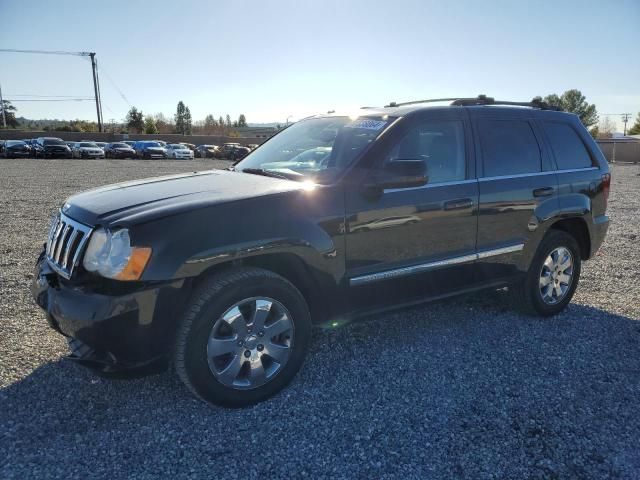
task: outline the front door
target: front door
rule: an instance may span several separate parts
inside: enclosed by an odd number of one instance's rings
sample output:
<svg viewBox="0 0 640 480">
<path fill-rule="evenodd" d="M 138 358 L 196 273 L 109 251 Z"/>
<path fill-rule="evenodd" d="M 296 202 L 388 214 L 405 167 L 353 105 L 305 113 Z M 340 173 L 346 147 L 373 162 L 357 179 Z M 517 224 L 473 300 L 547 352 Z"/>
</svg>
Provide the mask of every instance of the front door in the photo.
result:
<svg viewBox="0 0 640 480">
<path fill-rule="evenodd" d="M 346 225 L 346 270 L 354 309 L 373 307 L 391 302 L 408 301 L 420 297 L 441 295 L 454 289 L 460 289 L 473 281 L 477 223 L 478 187 L 474 168 L 472 143 L 465 109 L 450 109 L 446 111 L 418 112 L 402 119 L 387 133 L 386 146 L 373 152 L 378 158 L 371 159 L 371 175 L 390 161 L 424 159 L 427 166 L 428 183 L 421 187 L 386 189 L 376 196 L 365 195 L 359 188 L 347 188 L 346 195 L 347 220 Z"/>
</svg>

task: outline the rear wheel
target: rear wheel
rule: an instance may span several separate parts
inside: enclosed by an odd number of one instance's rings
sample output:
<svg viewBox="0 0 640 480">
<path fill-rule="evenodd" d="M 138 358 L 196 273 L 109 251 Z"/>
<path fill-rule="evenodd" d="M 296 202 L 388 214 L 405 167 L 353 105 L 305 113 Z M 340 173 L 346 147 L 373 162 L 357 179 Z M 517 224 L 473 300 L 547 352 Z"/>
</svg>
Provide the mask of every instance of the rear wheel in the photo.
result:
<svg viewBox="0 0 640 480">
<path fill-rule="evenodd" d="M 257 403 L 274 395 L 289 383 L 302 365 L 311 336 L 311 322 L 306 302 L 298 290 L 284 278 L 265 270 L 250 268 L 241 268 L 213 277 L 198 290 L 179 328 L 174 357 L 176 370 L 180 378 L 194 394 L 205 401 L 224 406 L 241 407 Z"/>
<path fill-rule="evenodd" d="M 549 316 L 559 313 L 569 304 L 578 284 L 581 268 L 581 259 L 579 246 L 573 236 L 563 231 L 551 230 L 542 241 L 526 275 L 524 280 L 514 287 L 519 306 L 528 313 Z"/>
</svg>

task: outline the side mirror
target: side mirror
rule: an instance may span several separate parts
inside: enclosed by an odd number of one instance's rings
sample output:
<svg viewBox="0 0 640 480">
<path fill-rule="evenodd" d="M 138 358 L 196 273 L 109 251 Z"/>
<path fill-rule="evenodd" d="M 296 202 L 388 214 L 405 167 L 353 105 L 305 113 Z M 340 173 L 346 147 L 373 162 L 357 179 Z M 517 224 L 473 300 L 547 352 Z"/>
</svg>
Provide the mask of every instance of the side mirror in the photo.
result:
<svg viewBox="0 0 640 480">
<path fill-rule="evenodd" d="M 426 184 L 428 180 L 426 162 L 421 159 L 400 159 L 387 163 L 382 170 L 377 172 L 366 186 L 367 190 L 374 190 L 381 194 L 384 189 L 407 188 L 422 186 Z"/>
</svg>

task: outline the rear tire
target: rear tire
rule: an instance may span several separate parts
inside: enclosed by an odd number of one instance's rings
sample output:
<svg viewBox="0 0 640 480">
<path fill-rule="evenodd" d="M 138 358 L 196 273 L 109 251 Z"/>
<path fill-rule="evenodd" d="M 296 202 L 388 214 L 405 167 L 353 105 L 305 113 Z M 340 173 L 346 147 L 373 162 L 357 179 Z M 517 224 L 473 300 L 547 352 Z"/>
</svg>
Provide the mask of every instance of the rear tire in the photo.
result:
<svg viewBox="0 0 640 480">
<path fill-rule="evenodd" d="M 547 317 L 555 315 L 564 310 L 571 300 L 578 285 L 581 268 L 580 248 L 574 237 L 566 232 L 558 230 L 550 230 L 541 242 L 524 279 L 511 287 L 515 292 L 514 299 L 517 303 L 518 308 L 529 314 Z"/>
<path fill-rule="evenodd" d="M 204 401 L 227 407 L 243 407 L 260 402 L 276 394 L 292 380 L 304 361 L 311 336 L 311 321 L 307 305 L 301 293 L 287 280 L 272 272 L 255 268 L 238 268 L 212 277 L 196 291 L 178 330 L 175 347 L 174 362 L 177 374 L 190 391 Z M 281 332 L 274 335 L 268 333 Z"/>
</svg>

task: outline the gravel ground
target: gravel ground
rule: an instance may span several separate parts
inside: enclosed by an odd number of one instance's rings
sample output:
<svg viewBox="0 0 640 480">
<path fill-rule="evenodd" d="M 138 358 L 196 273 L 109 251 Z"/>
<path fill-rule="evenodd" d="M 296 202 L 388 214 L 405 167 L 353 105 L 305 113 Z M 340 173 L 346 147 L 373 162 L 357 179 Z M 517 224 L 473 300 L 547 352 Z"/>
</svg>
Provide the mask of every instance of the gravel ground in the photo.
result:
<svg viewBox="0 0 640 480">
<path fill-rule="evenodd" d="M 544 320 L 522 316 L 511 310 L 505 292 L 461 298 L 376 317 L 333 330 L 317 330 L 306 365 L 290 387 L 272 400 L 242 411 L 210 407 L 192 398 L 172 373 L 125 381 L 103 380 L 83 368 L 60 360 L 66 351 L 64 340 L 47 327 L 43 313 L 33 304 L 28 292 L 32 266 L 44 238 L 51 213 L 71 193 L 91 186 L 134 178 L 219 166 L 222 162 L 108 161 L 0 161 L 0 478 L 64 477 L 69 478 L 104 478 L 168 476 L 202 478 L 314 477 L 385 478 L 640 478 L 640 248 L 640 166 L 614 166 L 610 203 L 611 229 L 599 256 L 584 266 L 582 280 L 571 307 L 558 317 Z"/>
</svg>

